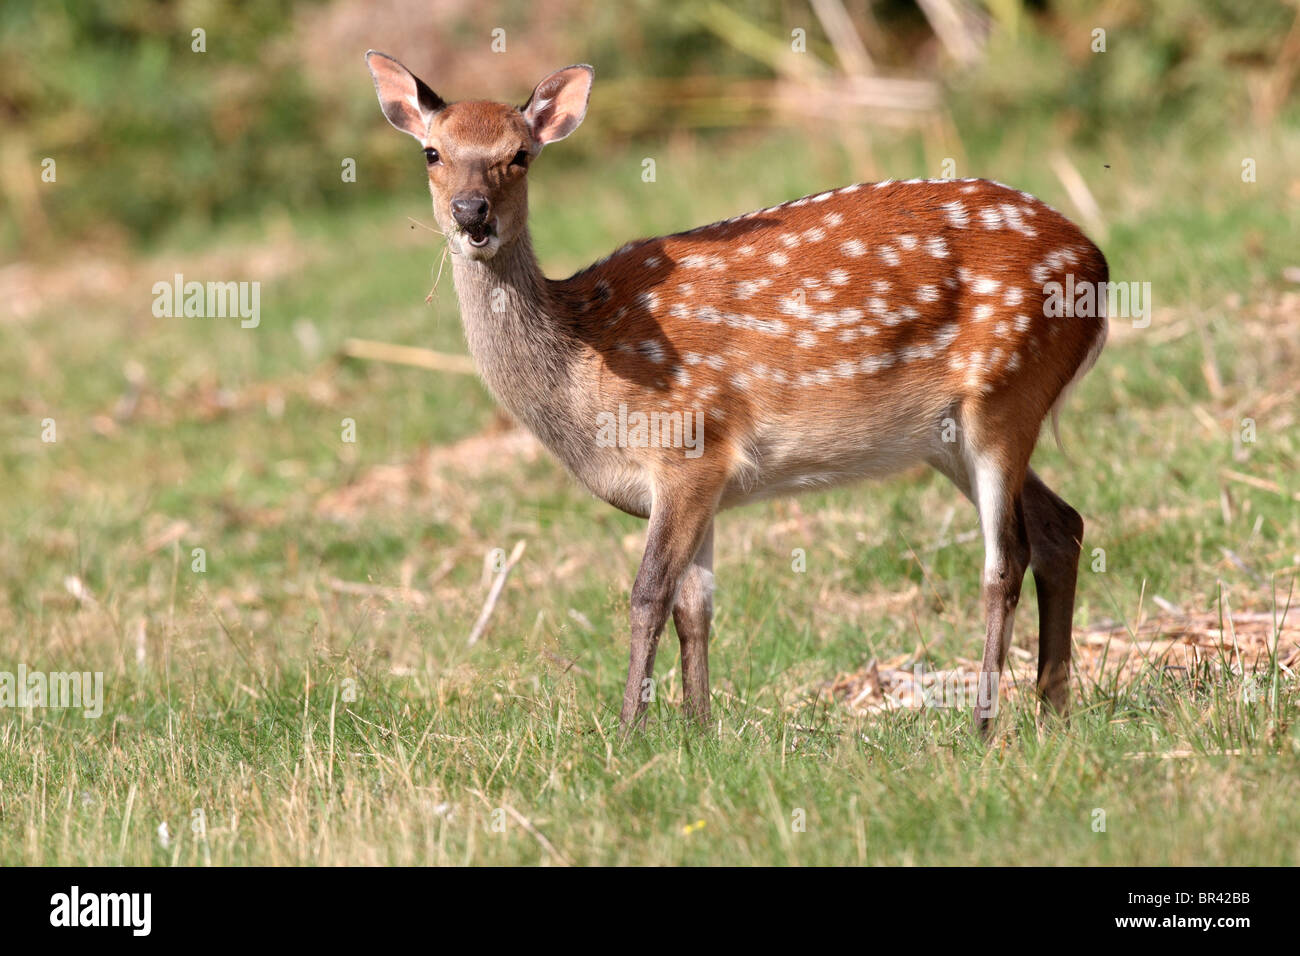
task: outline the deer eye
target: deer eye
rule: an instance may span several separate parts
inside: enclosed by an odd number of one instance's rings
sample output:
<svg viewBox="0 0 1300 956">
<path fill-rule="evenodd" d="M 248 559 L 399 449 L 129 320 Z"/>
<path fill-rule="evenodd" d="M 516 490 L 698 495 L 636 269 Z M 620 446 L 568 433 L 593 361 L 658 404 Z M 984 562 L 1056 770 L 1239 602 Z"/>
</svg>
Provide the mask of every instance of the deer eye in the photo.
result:
<svg viewBox="0 0 1300 956">
<path fill-rule="evenodd" d="M 515 155 L 511 161 L 510 165 L 513 166 L 526 167 L 527 164 L 528 154 L 525 150 L 521 149 Z"/>
<path fill-rule="evenodd" d="M 429 165 L 437 164 L 441 159 L 437 150 L 431 147 L 428 147 L 424 149 L 426 160 Z"/>
</svg>

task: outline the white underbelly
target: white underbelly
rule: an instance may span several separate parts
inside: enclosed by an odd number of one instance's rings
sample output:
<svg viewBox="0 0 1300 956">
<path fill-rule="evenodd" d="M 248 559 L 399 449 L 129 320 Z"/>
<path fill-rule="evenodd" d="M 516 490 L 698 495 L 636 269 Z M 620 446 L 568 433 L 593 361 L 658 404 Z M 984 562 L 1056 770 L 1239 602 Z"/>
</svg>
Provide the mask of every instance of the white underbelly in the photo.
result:
<svg viewBox="0 0 1300 956">
<path fill-rule="evenodd" d="M 723 507 L 732 507 L 752 501 L 827 488 L 867 479 L 884 477 L 926 461 L 934 452 L 934 435 L 924 430 L 901 434 L 871 433 L 865 430 L 846 429 L 836 434 L 828 432 L 811 435 L 795 430 L 774 433 L 769 439 L 758 441 L 749 453 L 748 460 L 739 464 L 723 496 Z"/>
</svg>

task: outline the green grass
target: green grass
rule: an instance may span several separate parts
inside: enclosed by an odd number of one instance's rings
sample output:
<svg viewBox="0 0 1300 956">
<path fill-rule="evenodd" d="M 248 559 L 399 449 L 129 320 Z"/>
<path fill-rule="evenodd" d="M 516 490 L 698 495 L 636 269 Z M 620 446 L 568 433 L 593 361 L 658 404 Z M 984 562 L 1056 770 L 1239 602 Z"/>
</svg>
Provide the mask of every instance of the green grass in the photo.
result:
<svg viewBox="0 0 1300 956">
<path fill-rule="evenodd" d="M 426 305 L 438 258 L 426 201 L 414 174 L 409 194 L 337 217 L 241 224 L 215 236 L 175 235 L 127 267 L 134 279 L 110 295 L 86 293 L 67 263 L 57 292 L 33 315 L 0 320 L 0 465 L 7 506 L 0 518 L 0 670 L 104 670 L 107 702 L 99 720 L 52 710 L 0 711 L 0 863 L 916 863 L 1291 863 L 1300 849 L 1300 813 L 1292 794 L 1300 762 L 1297 683 L 1281 672 L 1276 693 L 1247 703 L 1237 674 L 1083 685 L 1070 727 L 1040 732 L 1022 701 L 1007 707 L 991 749 L 972 740 L 965 712 L 938 709 L 857 719 L 817 689 L 871 659 L 918 653 L 933 667 L 976 655 L 982 638 L 974 512 L 941 480 L 927 473 L 728 513 L 719 522 L 714 721 L 704 733 L 682 723 L 675 638 L 664 635 L 650 731 L 625 745 L 615 737 L 626 651 L 623 618 L 644 527 L 578 490 L 552 462 L 500 455 L 443 465 L 436 449 L 495 427 L 492 402 L 474 378 L 331 358 L 349 336 L 463 351 L 449 275 Z M 1068 459 L 1045 441 L 1035 466 L 1088 520 L 1086 549 L 1105 549 L 1107 572 L 1081 574 L 1077 625 L 1134 620 L 1155 594 L 1193 613 L 1214 609 L 1221 588 L 1235 609 L 1270 610 L 1299 565 L 1300 509 L 1285 495 L 1223 479 L 1226 468 L 1297 490 L 1294 365 L 1300 360 L 1300 315 L 1282 285 L 1299 194 L 1282 181 L 1241 184 L 1232 146 L 1137 141 L 1073 155 L 1109 217 L 1112 278 L 1152 282 L 1158 311 L 1150 330 L 1121 329 L 1064 414 Z M 551 274 L 567 273 L 632 236 L 668 232 L 855 178 L 920 175 L 915 142 L 880 143 L 869 157 L 775 137 L 741 147 L 709 142 L 659 156 L 657 184 L 640 182 L 640 150 L 613 155 L 600 167 L 566 169 L 561 147 L 533 172 L 534 239 Z M 263 281 L 261 327 L 244 331 L 235 320 L 152 318 L 150 285 L 173 274 Z M 1048 169 L 1014 142 L 970 134 L 968 172 L 1026 186 L 1067 212 L 1073 211 Z M 484 600 L 484 555 L 527 540 L 483 643 L 468 649 L 465 638 Z M 1295 133 L 1281 129 L 1251 143 L 1262 169 L 1283 170 Z M 416 605 L 339 591 L 335 582 L 418 589 L 428 602 Z M 1027 586 L 1015 644 L 1034 651 L 1036 604 Z M 139 383 L 133 415 L 117 413 L 131 376 Z M 1257 442 L 1233 438 L 1243 417 L 1256 419 Z M 357 443 L 340 441 L 343 418 L 356 421 Z M 791 570 L 792 549 L 807 550 L 807 572 Z M 44 418 L 56 420 L 58 441 L 40 441 Z M 336 496 L 351 486 L 371 491 L 348 505 Z M 206 571 L 191 571 L 193 548 L 206 550 Z"/>
</svg>

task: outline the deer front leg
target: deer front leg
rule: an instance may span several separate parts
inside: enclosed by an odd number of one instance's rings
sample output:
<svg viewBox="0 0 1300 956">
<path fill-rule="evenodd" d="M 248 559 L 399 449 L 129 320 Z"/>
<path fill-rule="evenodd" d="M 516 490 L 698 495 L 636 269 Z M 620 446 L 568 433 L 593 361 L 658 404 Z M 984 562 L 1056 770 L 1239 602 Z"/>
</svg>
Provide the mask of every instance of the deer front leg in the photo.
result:
<svg viewBox="0 0 1300 956">
<path fill-rule="evenodd" d="M 709 721 L 710 697 L 708 650 L 713 604 L 714 577 L 712 571 L 713 545 L 713 530 L 711 522 L 700 547 L 682 579 L 672 616 L 681 647 L 683 683 L 683 708 L 686 714 L 703 724 Z"/>
<path fill-rule="evenodd" d="M 714 503 L 657 493 L 651 516 L 645 553 L 631 592 L 630 621 L 631 645 L 629 668 L 620 718 L 622 736 L 643 725 L 646 708 L 653 695 L 652 672 L 658 640 L 678 593 L 679 584 L 711 527 Z"/>
</svg>

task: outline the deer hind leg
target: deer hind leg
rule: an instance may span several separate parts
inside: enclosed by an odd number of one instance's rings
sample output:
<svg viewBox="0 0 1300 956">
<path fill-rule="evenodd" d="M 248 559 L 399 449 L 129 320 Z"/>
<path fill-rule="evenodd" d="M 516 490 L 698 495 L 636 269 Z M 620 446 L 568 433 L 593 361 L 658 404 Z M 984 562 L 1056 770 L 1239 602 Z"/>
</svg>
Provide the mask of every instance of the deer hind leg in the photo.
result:
<svg viewBox="0 0 1300 956">
<path fill-rule="evenodd" d="M 681 648 L 683 683 L 683 706 L 686 714 L 702 723 L 708 723 L 710 710 L 708 647 L 713 609 L 714 576 L 712 570 L 713 548 L 713 528 L 711 523 L 695 556 L 682 578 L 673 612 L 673 619 Z"/>
<path fill-rule="evenodd" d="M 1084 524 L 1079 513 L 1047 487 L 1031 469 L 1024 484 L 1023 499 L 1031 550 L 1031 563 L 1039 606 L 1039 650 L 1037 692 L 1047 709 L 1066 717 L 1069 703 L 1069 672 L 1072 649 L 1071 636 L 1078 567 Z"/>
<path fill-rule="evenodd" d="M 985 563 L 981 592 L 986 614 L 986 637 L 974 711 L 975 728 L 987 739 L 998 704 L 998 683 L 1011 640 L 1014 615 L 1019 599 L 1021 584 L 1030 560 L 1030 547 L 1021 490 L 1026 468 L 1022 461 L 1012 464 L 994 449 L 976 452 L 966 443 L 948 445 L 936 451 L 929 463 L 948 478 L 977 508 L 985 546 Z"/>
<path fill-rule="evenodd" d="M 676 600 L 681 582 L 710 529 L 717 497 L 686 493 L 678 495 L 659 491 L 652 506 L 645 553 L 631 592 L 630 617 L 631 646 L 629 667 L 620 717 L 622 735 L 643 725 L 647 705 L 653 697 L 653 668 L 659 637 Z M 698 675 L 698 666 L 692 670 Z"/>
<path fill-rule="evenodd" d="M 971 497 L 974 501 L 984 539 L 984 654 L 975 701 L 975 729 L 987 740 L 997 713 L 998 687 L 1011 643 L 1011 628 L 1015 622 L 1015 609 L 1021 600 L 1021 585 L 1030 560 L 1030 540 L 1024 514 L 1022 491 L 1029 458 L 1015 445 L 1005 441 L 986 445 L 972 442 L 963 449 Z"/>
</svg>

